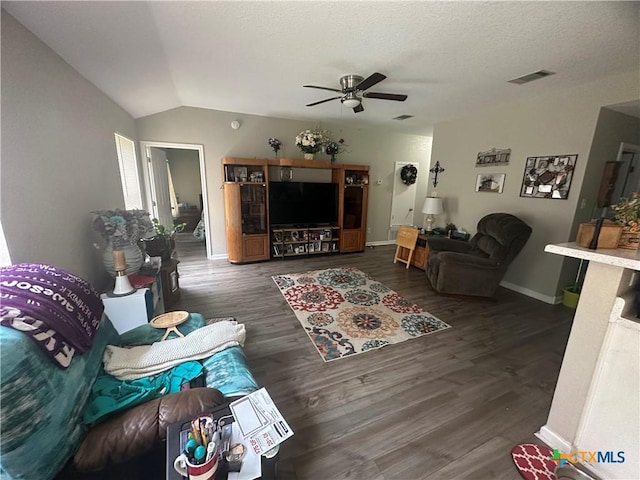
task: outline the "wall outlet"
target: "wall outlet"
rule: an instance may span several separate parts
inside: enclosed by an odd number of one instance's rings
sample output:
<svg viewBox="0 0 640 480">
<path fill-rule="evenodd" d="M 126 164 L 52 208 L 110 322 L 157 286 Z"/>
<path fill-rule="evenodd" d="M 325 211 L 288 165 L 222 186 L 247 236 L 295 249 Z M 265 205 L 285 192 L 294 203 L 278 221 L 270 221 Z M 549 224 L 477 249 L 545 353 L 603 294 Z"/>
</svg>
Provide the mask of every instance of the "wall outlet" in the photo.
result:
<svg viewBox="0 0 640 480">
<path fill-rule="evenodd" d="M 367 227 L 367 234 L 370 234 L 371 232 L 371 228 L 369 227 Z"/>
</svg>

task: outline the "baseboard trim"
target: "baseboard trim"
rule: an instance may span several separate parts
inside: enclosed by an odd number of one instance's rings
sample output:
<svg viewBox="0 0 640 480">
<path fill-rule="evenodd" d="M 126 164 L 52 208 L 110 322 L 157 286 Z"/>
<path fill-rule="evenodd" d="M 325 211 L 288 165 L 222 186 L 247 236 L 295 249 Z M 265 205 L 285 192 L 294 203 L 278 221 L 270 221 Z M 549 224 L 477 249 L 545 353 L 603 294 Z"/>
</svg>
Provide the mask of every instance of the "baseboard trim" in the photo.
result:
<svg viewBox="0 0 640 480">
<path fill-rule="evenodd" d="M 374 246 L 391 245 L 395 245 L 395 240 L 389 240 L 385 241 L 382 241 L 366 242 L 366 246 Z"/>
<path fill-rule="evenodd" d="M 207 258 L 210 260 L 223 260 L 228 259 L 228 255 L 226 254 L 214 254 L 210 256 Z"/>
<path fill-rule="evenodd" d="M 544 302 L 550 304 L 554 304 L 559 303 L 557 299 L 559 297 L 545 295 L 540 293 L 518 285 L 505 281 L 501 281 L 499 285 L 506 288 L 536 299 Z"/>
<path fill-rule="evenodd" d="M 572 444 L 567 440 L 553 431 L 546 424 L 540 428 L 540 430 L 534 434 L 536 437 L 542 441 L 552 449 L 557 449 L 561 451 L 566 453 L 572 451 Z"/>
</svg>

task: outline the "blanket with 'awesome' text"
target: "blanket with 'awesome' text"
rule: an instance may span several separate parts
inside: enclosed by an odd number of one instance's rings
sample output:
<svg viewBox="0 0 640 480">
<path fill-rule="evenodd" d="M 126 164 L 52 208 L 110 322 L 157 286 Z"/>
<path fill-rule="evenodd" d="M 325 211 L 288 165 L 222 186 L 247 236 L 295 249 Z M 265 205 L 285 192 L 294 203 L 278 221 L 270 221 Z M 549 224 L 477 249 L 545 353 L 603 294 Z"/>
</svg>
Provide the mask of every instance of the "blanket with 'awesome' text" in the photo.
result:
<svg viewBox="0 0 640 480">
<path fill-rule="evenodd" d="M 93 338 L 101 320 L 104 307 L 98 292 L 85 280 L 71 273 L 49 265 L 24 263 L 0 268 L 0 324 L 24 332 L 48 355 L 55 365 L 65 369 L 69 366 L 75 352 L 82 354 L 91 348 Z"/>
</svg>

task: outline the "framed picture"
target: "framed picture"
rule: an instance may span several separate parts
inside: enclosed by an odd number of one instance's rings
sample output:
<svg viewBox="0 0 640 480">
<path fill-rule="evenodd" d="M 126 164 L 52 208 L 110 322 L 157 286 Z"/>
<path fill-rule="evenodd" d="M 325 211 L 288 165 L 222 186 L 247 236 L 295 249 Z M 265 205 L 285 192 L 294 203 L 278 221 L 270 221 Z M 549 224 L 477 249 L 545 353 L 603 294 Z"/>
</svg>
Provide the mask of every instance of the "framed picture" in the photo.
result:
<svg viewBox="0 0 640 480">
<path fill-rule="evenodd" d="M 477 175 L 475 191 L 478 192 L 501 193 L 503 192 L 504 185 L 506 174 L 502 173 L 496 174 L 479 174 Z"/>
<path fill-rule="evenodd" d="M 526 161 L 522 184 L 520 194 L 521 197 L 557 199 L 567 199 L 578 155 L 573 153 L 572 155 L 559 155 L 535 157 L 528 157 Z"/>
<path fill-rule="evenodd" d="M 494 148 L 488 151 L 478 153 L 476 161 L 476 167 L 508 165 L 511 152 L 511 149 L 496 149 Z"/>
<path fill-rule="evenodd" d="M 292 181 L 292 168 L 290 167 L 281 167 L 280 170 L 280 180 L 283 182 L 287 182 Z"/>
<path fill-rule="evenodd" d="M 236 166 L 234 169 L 234 181 L 239 182 L 246 182 L 248 177 L 247 176 L 247 167 L 241 166 Z"/>
</svg>

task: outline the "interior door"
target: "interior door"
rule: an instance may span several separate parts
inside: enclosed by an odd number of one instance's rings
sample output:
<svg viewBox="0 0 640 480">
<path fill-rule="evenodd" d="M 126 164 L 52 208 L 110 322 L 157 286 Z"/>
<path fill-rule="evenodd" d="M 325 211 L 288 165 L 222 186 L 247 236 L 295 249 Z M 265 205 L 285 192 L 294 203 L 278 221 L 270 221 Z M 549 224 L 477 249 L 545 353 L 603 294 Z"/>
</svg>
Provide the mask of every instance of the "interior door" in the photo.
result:
<svg viewBox="0 0 640 480">
<path fill-rule="evenodd" d="M 160 224 L 167 226 L 173 225 L 173 218 L 170 199 L 169 183 L 166 152 L 162 149 L 151 147 L 147 147 L 147 162 L 149 170 L 152 218 L 158 218 Z"/>
<path fill-rule="evenodd" d="M 414 209 L 417 185 L 415 183 L 411 185 L 407 185 L 402 182 L 400 174 L 403 167 L 411 162 L 395 162 L 393 190 L 390 225 L 392 227 L 403 226 L 410 226 L 414 224 Z"/>
</svg>

